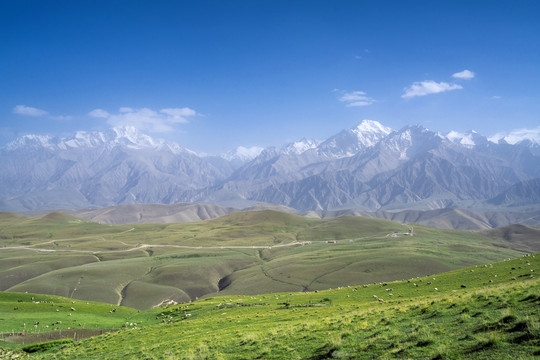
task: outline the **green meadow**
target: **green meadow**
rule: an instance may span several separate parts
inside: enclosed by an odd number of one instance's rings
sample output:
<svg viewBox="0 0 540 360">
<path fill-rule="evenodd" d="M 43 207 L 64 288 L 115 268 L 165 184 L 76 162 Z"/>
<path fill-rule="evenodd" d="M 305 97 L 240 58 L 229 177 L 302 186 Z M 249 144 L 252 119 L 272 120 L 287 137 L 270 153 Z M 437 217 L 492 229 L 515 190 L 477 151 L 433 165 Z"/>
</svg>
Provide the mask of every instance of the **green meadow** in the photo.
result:
<svg viewBox="0 0 540 360">
<path fill-rule="evenodd" d="M 43 341 L 45 333 L 64 331 L 65 337 L 33 344 L 8 342 L 0 343 L 0 358 L 55 359 L 352 359 L 506 359 L 532 359 L 540 356 L 540 281 L 536 275 L 539 270 L 540 254 L 533 254 L 495 263 L 488 263 L 458 270 L 400 281 L 369 284 L 317 291 L 279 292 L 244 295 L 215 296 L 188 303 L 169 305 L 143 311 L 128 308 L 43 295 L 5 292 L 0 294 L 0 331 L 5 339 L 7 333 L 25 331 L 25 336 L 12 336 L 10 342 L 35 336 L 34 341 Z M 88 338 L 72 340 L 70 330 L 83 332 L 92 328 L 115 331 Z"/>
<path fill-rule="evenodd" d="M 238 212 L 216 219 L 193 223 L 120 225 L 114 226 L 88 222 L 59 212 L 33 218 L 11 213 L 0 213 L 0 291 L 56 295 L 86 301 L 94 301 L 144 310 L 168 304 L 183 303 L 216 296 L 249 295 L 277 292 L 301 292 L 408 279 L 511 258 L 540 250 L 540 242 L 513 238 L 505 233 L 489 233 L 435 229 L 417 225 L 405 225 L 386 220 L 358 217 L 344 217 L 320 220 L 272 211 Z"/>
</svg>

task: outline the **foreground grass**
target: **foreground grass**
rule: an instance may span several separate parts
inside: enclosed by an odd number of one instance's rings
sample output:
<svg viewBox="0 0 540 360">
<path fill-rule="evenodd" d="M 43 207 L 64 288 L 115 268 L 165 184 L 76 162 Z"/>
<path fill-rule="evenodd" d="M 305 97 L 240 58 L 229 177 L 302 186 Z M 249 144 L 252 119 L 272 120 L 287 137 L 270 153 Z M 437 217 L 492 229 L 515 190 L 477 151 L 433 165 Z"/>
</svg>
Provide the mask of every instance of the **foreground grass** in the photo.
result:
<svg viewBox="0 0 540 360">
<path fill-rule="evenodd" d="M 332 358 L 353 359 L 407 358 L 424 359 L 495 359 L 504 358 L 527 359 L 540 355 L 540 280 L 535 276 L 540 264 L 540 254 L 406 281 L 369 285 L 314 292 L 275 293 L 262 295 L 217 297 L 184 304 L 163 307 L 137 313 L 125 313 L 131 322 L 146 325 L 75 342 L 54 344 L 28 355 L 16 349 L 3 350 L 6 357 L 13 355 L 41 359 L 120 359 L 124 358 L 153 359 L 320 359 Z M 10 317 L 3 312 L 2 317 Z"/>
</svg>

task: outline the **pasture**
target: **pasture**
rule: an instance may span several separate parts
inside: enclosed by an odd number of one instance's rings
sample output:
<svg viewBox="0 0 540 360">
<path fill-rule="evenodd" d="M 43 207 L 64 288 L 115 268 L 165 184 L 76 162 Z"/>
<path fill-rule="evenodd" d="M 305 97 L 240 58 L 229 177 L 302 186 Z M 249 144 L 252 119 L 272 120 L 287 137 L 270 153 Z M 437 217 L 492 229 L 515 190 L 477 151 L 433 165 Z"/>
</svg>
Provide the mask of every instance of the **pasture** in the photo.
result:
<svg viewBox="0 0 540 360">
<path fill-rule="evenodd" d="M 166 304 L 182 303 L 220 295 L 251 295 L 281 291 L 300 292 L 407 279 L 501 260 L 540 250 L 539 241 L 514 241 L 503 236 L 490 236 L 476 232 L 434 229 L 418 225 L 405 225 L 386 220 L 357 217 L 345 217 L 320 220 L 272 211 L 235 213 L 216 219 L 194 223 L 169 224 L 105 225 L 90 222 L 57 212 L 33 219 L 10 213 L 0 213 L 0 290 L 56 295 L 86 301 L 96 301 L 143 310 Z"/>
<path fill-rule="evenodd" d="M 364 358 L 475 359 L 498 358 L 532 359 L 540 354 L 540 282 L 536 275 L 539 270 L 540 253 L 495 263 L 488 263 L 450 272 L 398 281 L 346 287 L 331 290 L 220 296 L 138 312 L 132 309 L 119 308 L 111 314 L 110 305 L 89 303 L 87 309 L 77 302 L 39 295 L 2 293 L 2 304 L 13 303 L 41 310 L 32 319 L 20 317 L 23 313 L 2 305 L 1 317 L 9 320 L 11 326 L 58 314 L 48 302 L 77 306 L 95 319 L 111 315 L 105 328 L 122 330 L 76 341 L 50 342 L 35 346 L 10 344 L 0 344 L 1 353 L 5 358 L 26 357 L 33 359 L 77 359 L 81 358 L 96 359 L 136 358 L 157 359 L 284 359 Z M 119 326 L 127 323 L 137 326 Z"/>
</svg>

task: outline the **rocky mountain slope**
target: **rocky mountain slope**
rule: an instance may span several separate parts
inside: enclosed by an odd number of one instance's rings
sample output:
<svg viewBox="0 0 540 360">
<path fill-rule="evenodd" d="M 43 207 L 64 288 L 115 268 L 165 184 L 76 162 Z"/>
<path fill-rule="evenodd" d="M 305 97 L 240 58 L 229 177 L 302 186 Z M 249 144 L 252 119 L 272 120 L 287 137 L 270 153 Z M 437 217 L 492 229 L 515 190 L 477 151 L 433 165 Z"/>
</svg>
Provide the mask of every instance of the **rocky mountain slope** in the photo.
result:
<svg viewBox="0 0 540 360">
<path fill-rule="evenodd" d="M 526 194 L 516 188 L 540 177 L 540 144 L 528 138 L 510 143 L 504 138 L 490 140 L 476 132 L 440 134 L 418 126 L 408 126 L 399 130 L 390 129 L 375 121 L 364 120 L 356 127 L 342 131 L 324 141 L 302 139 L 283 147 L 240 149 L 223 157 L 201 156 L 176 144 L 155 140 L 131 128 L 116 128 L 106 132 L 78 132 L 67 139 L 35 135 L 24 136 L 0 149 L 0 210 L 17 211 L 43 209 L 102 207 L 123 204 L 172 204 L 180 202 L 210 203 L 229 207 L 244 208 L 259 202 L 288 206 L 301 211 L 353 209 L 365 211 L 416 209 L 424 210 L 451 207 L 493 210 L 514 198 L 506 193 L 521 194 L 532 201 L 527 210 L 534 210 L 540 193 L 539 186 L 527 185 Z"/>
</svg>

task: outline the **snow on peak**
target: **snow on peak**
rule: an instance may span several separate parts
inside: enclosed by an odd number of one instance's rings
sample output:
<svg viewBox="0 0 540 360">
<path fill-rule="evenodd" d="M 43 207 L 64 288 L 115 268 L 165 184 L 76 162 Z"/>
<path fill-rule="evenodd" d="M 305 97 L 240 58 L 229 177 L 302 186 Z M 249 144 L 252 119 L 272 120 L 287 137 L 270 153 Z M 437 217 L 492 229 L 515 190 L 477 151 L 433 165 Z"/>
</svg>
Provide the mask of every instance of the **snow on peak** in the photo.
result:
<svg viewBox="0 0 540 360">
<path fill-rule="evenodd" d="M 451 131 L 444 136 L 443 137 L 449 140 L 454 143 L 462 145 L 468 147 L 474 147 L 476 144 L 474 140 L 474 135 L 477 132 L 473 131 L 472 131 L 468 133 L 463 133 L 455 131 Z"/>
<path fill-rule="evenodd" d="M 357 136 L 359 144 L 361 144 L 366 147 L 370 147 L 373 146 L 378 142 L 384 137 L 391 133 L 393 129 L 384 126 L 378 122 L 373 120 L 364 120 L 355 128 L 351 129 L 351 132 Z"/>
<path fill-rule="evenodd" d="M 114 142 L 118 143 L 122 143 L 132 148 L 156 148 L 163 147 L 166 143 L 162 140 L 155 140 L 149 136 L 141 133 L 133 126 L 126 126 L 122 127 L 116 127 L 111 130 L 115 135 Z"/>
<path fill-rule="evenodd" d="M 369 120 L 364 120 L 357 126 L 348 130 L 344 130 L 326 140 L 318 146 L 318 151 L 326 156 L 333 158 L 340 158 L 353 156 L 363 150 L 374 146 L 391 133 L 393 132 L 393 129 L 384 126 L 377 121 Z"/>
<path fill-rule="evenodd" d="M 364 119 L 355 129 L 356 131 L 361 132 L 376 132 L 381 133 L 379 132 L 388 133 L 392 131 L 392 129 L 391 128 L 383 126 L 382 124 L 376 121 L 372 120 Z"/>
<path fill-rule="evenodd" d="M 532 129 L 517 129 L 507 133 L 498 133 L 488 138 L 489 141 L 496 143 L 505 142 L 513 145 L 522 142 L 527 142 L 531 144 L 536 146 L 540 145 L 540 126 Z"/>
<path fill-rule="evenodd" d="M 400 130 L 395 132 L 382 141 L 382 147 L 395 154 L 398 154 L 400 160 L 405 160 L 413 158 L 419 154 L 426 152 L 434 148 L 442 141 L 440 134 L 435 133 L 419 125 L 407 126 Z"/>
<path fill-rule="evenodd" d="M 53 148 L 56 144 L 56 140 L 58 140 L 53 137 L 48 135 L 41 135 L 27 134 L 29 135 L 24 135 L 7 144 L 6 147 L 7 150 L 13 150 L 26 147 L 28 148 L 32 147 Z"/>
<path fill-rule="evenodd" d="M 239 146 L 234 150 L 232 150 L 222 155 L 222 159 L 223 158 L 229 161 L 240 160 L 238 161 L 246 162 L 252 160 L 262 153 L 261 152 L 265 149 L 257 146 L 250 147 L 248 148 L 243 146 Z"/>
<path fill-rule="evenodd" d="M 52 137 L 48 135 L 25 135 L 8 144 L 5 149 L 12 150 L 23 148 L 38 147 L 53 150 L 60 150 L 92 148 L 103 146 L 121 146 L 133 149 L 139 149 L 150 148 L 158 150 L 165 150 L 170 151 L 176 154 L 184 152 L 194 153 L 186 149 L 175 143 L 168 143 L 163 140 L 156 140 L 147 135 L 140 133 L 135 127 L 121 127 L 117 128 L 113 128 L 105 132 L 76 131 L 71 137 L 62 138 Z"/>
<path fill-rule="evenodd" d="M 301 154 L 308 150 L 316 148 L 320 143 L 320 141 L 312 139 L 307 139 L 303 138 L 302 140 L 298 141 L 296 141 L 287 145 L 283 148 L 283 151 L 287 154 Z"/>
</svg>

